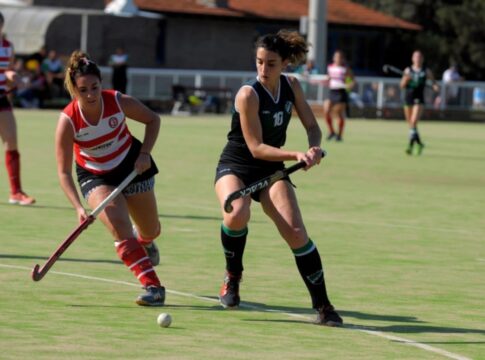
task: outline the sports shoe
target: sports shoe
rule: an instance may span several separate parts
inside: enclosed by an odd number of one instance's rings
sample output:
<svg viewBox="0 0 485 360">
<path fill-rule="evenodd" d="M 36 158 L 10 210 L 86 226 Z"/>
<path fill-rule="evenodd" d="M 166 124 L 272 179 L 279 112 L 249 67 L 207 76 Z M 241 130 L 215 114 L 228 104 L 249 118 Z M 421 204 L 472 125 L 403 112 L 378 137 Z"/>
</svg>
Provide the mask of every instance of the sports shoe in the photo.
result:
<svg viewBox="0 0 485 360">
<path fill-rule="evenodd" d="M 338 134 L 337 134 L 335 138 L 337 142 L 342 142 L 343 140 L 343 139 L 342 135 Z"/>
<path fill-rule="evenodd" d="M 318 314 L 315 323 L 319 325 L 323 325 L 333 327 L 339 327 L 343 325 L 343 321 L 332 305 L 329 305 L 318 309 Z"/>
<path fill-rule="evenodd" d="M 28 195 L 21 191 L 14 194 L 11 194 L 9 199 L 9 203 L 12 204 L 16 204 L 25 206 L 26 205 L 31 205 L 35 203 L 37 201 L 32 197 L 28 196 Z"/>
<path fill-rule="evenodd" d="M 405 151 L 406 154 L 411 155 L 412 155 L 412 148 L 410 145 Z"/>
<path fill-rule="evenodd" d="M 163 306 L 165 301 L 165 288 L 162 286 L 159 287 L 155 286 L 148 286 L 145 293 L 138 296 L 136 303 L 142 306 Z"/>
<path fill-rule="evenodd" d="M 228 272 L 226 272 L 223 285 L 222 286 L 219 295 L 220 304 L 226 309 L 233 309 L 238 308 L 240 302 L 239 289 L 239 285 L 242 276 L 234 276 Z"/>
<path fill-rule="evenodd" d="M 160 256 L 158 248 L 154 241 L 152 243 L 147 245 L 143 245 L 144 248 L 152 264 L 152 266 L 156 266 L 160 264 Z M 135 225 L 133 223 L 133 234 L 136 239 L 138 239 L 139 235 Z"/>
<path fill-rule="evenodd" d="M 425 146 L 425 145 L 421 143 L 422 144 L 418 144 L 417 153 L 419 155 L 421 155 Z"/>
<path fill-rule="evenodd" d="M 332 132 L 332 133 L 329 134 L 326 139 L 329 141 L 330 140 L 331 140 L 337 136 L 336 134 Z"/>
</svg>

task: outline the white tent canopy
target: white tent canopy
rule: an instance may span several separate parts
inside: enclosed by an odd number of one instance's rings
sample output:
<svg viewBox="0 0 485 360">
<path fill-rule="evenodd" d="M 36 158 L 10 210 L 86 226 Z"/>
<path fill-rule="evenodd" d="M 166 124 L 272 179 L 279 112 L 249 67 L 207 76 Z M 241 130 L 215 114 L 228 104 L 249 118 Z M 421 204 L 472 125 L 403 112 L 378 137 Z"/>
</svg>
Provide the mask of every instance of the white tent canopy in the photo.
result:
<svg viewBox="0 0 485 360">
<path fill-rule="evenodd" d="M 30 54 L 39 50 L 45 43 L 45 37 L 50 24 L 57 17 L 64 14 L 72 14 L 82 16 L 82 24 L 80 44 L 81 49 L 85 49 L 87 42 L 87 19 L 89 15 L 104 15 L 103 10 L 94 10 L 66 8 L 31 6 L 4 6 L 1 10 L 5 18 L 5 23 L 3 31 L 7 38 L 13 42 L 16 54 Z"/>
</svg>

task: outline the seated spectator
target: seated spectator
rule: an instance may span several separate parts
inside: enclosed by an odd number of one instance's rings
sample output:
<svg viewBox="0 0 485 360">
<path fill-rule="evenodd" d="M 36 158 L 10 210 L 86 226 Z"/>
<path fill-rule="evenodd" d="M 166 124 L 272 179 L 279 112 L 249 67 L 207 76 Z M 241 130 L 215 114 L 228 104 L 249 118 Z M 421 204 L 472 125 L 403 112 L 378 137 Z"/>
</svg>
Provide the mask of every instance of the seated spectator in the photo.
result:
<svg viewBox="0 0 485 360">
<path fill-rule="evenodd" d="M 40 68 L 39 64 L 34 60 L 29 60 L 26 64 L 21 77 L 23 85 L 16 91 L 16 97 L 22 108 L 37 108 L 42 107 L 46 89 L 46 82 L 45 77 Z"/>
<path fill-rule="evenodd" d="M 458 105 L 459 95 L 460 88 L 453 83 L 459 82 L 463 80 L 462 76 L 458 73 L 457 64 L 451 63 L 449 69 L 445 70 L 442 77 L 443 85 L 445 86 L 446 96 L 446 105 Z"/>
<path fill-rule="evenodd" d="M 45 75 L 46 80 L 49 91 L 51 97 L 59 97 L 64 95 L 63 87 L 64 75 L 62 62 L 58 57 L 56 50 L 49 50 L 47 58 L 43 62 L 41 68 L 42 71 Z"/>
</svg>

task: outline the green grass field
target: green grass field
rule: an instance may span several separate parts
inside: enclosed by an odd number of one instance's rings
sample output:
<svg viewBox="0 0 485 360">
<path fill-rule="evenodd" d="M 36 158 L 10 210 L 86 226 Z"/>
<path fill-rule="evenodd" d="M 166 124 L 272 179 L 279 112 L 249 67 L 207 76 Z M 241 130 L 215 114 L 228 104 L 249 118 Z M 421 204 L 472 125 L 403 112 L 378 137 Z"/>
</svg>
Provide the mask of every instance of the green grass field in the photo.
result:
<svg viewBox="0 0 485 360">
<path fill-rule="evenodd" d="M 243 307 L 237 311 L 223 311 L 215 300 L 223 277 L 224 262 L 219 238 L 220 212 L 213 190 L 214 169 L 230 123 L 229 117 L 162 117 L 162 130 L 154 155 L 160 169 L 156 189 L 163 234 L 158 241 L 163 261 L 157 270 L 168 291 L 166 308 L 140 308 L 133 303 L 141 289 L 130 272 L 118 261 L 109 234 L 97 221 L 78 238 L 40 283 L 32 282 L 29 270 L 37 263 L 42 264 L 76 225 L 76 216 L 58 185 L 54 154 L 54 131 L 58 115 L 55 111 L 16 111 L 22 158 L 23 186 L 38 202 L 33 208 L 8 205 L 8 190 L 3 159 L 0 165 L 0 359 L 324 359 L 485 359 L 485 128 L 483 124 L 424 122 L 419 129 L 427 146 L 422 156 L 406 157 L 407 128 L 404 122 L 349 120 L 344 144 L 326 143 L 329 155 L 320 167 L 292 175 L 307 228 L 323 257 L 330 297 L 347 324 L 339 329 L 314 326 L 309 297 L 296 268 L 292 254 L 255 202 L 245 256 L 245 276 L 241 288 Z M 303 127 L 294 119 L 286 147 L 306 149 Z M 159 328 L 155 320 L 160 312 L 169 312 L 174 319 L 171 328 Z M 142 128 L 130 121 L 133 132 L 141 135 Z"/>
</svg>

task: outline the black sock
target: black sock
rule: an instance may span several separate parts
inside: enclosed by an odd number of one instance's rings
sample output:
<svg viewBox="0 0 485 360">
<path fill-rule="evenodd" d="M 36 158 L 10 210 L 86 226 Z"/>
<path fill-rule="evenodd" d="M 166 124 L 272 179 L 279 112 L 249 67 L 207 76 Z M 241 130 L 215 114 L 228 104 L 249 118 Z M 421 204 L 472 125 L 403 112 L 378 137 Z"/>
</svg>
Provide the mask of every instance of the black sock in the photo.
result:
<svg viewBox="0 0 485 360">
<path fill-rule="evenodd" d="M 298 269 L 310 293 L 312 300 L 312 305 L 315 310 L 325 306 L 331 305 L 327 295 L 322 264 L 318 251 L 313 242 L 309 239 L 309 243 L 298 249 L 291 249 L 293 251 Z"/>
<path fill-rule="evenodd" d="M 221 240 L 223 248 L 226 261 L 226 270 L 233 275 L 238 276 L 242 275 L 243 267 L 242 260 L 247 237 L 248 231 L 247 227 L 241 230 L 232 230 L 228 228 L 222 224 L 221 229 Z"/>
<path fill-rule="evenodd" d="M 416 142 L 420 145 L 422 145 L 422 144 L 419 133 L 416 127 L 415 132 L 415 138 Z"/>
<path fill-rule="evenodd" d="M 416 137 L 417 131 L 415 128 L 411 128 L 409 134 L 409 147 L 412 148 L 417 139 Z"/>
</svg>

